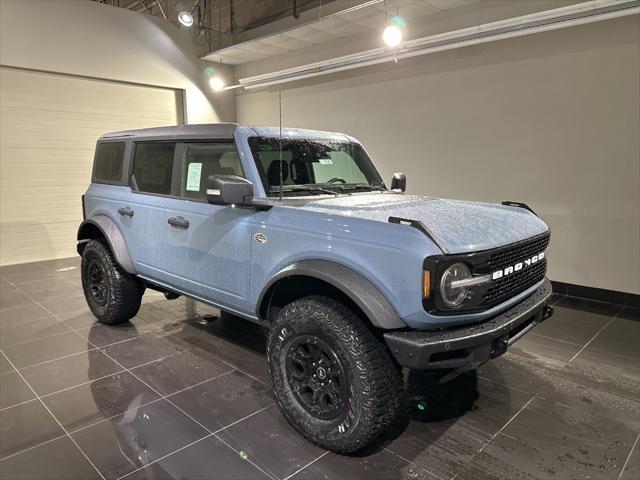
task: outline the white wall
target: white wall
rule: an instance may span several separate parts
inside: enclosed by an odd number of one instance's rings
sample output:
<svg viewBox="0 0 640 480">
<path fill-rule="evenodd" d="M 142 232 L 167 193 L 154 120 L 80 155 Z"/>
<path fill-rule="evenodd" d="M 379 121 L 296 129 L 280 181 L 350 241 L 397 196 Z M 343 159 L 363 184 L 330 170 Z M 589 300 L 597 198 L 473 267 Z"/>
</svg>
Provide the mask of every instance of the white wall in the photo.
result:
<svg viewBox="0 0 640 480">
<path fill-rule="evenodd" d="M 550 276 L 553 280 L 639 294 L 640 286 L 640 24 L 638 15 L 446 52 L 290 84 L 282 87 L 284 125 L 348 132 L 361 139 L 387 179 L 398 169 L 407 172 L 409 191 L 440 196 L 497 202 L 505 199 L 522 201 L 531 205 L 551 226 Z M 241 123 L 278 124 L 277 89 L 237 95 L 237 117 Z M 306 64 L 305 56 L 287 58 L 290 64 Z"/>
<path fill-rule="evenodd" d="M 31 0 L 0 0 L 0 64 L 10 66 L 182 89 L 186 90 L 186 112 L 188 124 L 235 120 L 235 103 L 232 93 L 212 94 L 205 82 L 204 71 L 205 63 L 199 60 L 191 31 L 178 29 L 162 19 L 86 0 L 59 0 L 53 1 Z M 232 72 L 227 71 L 225 75 L 231 80 Z"/>
</svg>

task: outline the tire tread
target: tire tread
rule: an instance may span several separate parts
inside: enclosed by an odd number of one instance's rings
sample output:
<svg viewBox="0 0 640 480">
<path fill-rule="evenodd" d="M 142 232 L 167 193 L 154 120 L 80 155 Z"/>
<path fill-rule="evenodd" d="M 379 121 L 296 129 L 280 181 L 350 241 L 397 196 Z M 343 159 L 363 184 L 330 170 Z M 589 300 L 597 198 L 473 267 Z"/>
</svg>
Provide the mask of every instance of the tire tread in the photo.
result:
<svg viewBox="0 0 640 480">
<path fill-rule="evenodd" d="M 396 419 L 402 410 L 404 389 L 402 378 L 398 368 L 387 351 L 386 345 L 379 341 L 357 315 L 344 305 L 331 298 L 318 295 L 311 295 L 295 301 L 283 308 L 279 313 L 275 320 L 269 336 L 268 347 L 269 366 L 272 372 L 277 403 L 289 422 L 308 439 L 318 445 L 338 453 L 350 453 L 361 449 L 380 436 Z M 273 374 L 272 348 L 282 327 L 295 320 L 295 316 L 306 315 L 319 322 L 324 322 L 329 329 L 334 332 L 351 356 L 359 360 L 358 364 L 362 367 L 356 372 L 365 388 L 363 405 L 357 426 L 347 434 L 338 438 L 318 438 L 309 434 L 303 421 L 290 413 L 287 396 L 278 393 L 280 386 L 276 384 Z"/>
<path fill-rule="evenodd" d="M 86 260 L 86 256 L 93 252 L 103 261 L 110 289 L 110 295 L 106 306 L 100 311 L 92 304 L 85 284 L 84 273 L 86 269 L 82 268 L 83 276 L 83 287 L 89 308 L 102 324 L 113 325 L 128 321 L 136 315 L 140 307 L 144 287 L 137 277 L 128 273 L 116 262 L 110 249 L 103 243 L 97 240 L 89 240 L 83 252 L 83 268 Z"/>
</svg>

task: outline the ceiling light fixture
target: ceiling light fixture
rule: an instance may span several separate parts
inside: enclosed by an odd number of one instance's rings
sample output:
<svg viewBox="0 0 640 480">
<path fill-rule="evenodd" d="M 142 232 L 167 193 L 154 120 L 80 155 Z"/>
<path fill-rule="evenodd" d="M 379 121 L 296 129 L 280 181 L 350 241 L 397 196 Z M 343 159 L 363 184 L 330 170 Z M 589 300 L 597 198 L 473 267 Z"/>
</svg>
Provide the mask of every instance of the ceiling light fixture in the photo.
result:
<svg viewBox="0 0 640 480">
<path fill-rule="evenodd" d="M 197 8 L 198 10 L 198 25 L 201 21 L 201 14 L 199 4 L 201 0 L 195 0 L 193 4 L 189 10 L 185 9 L 183 5 L 179 3 L 175 10 L 179 12 L 177 18 L 180 24 L 186 27 L 191 27 L 194 23 L 194 17 L 193 15 Z"/>
<path fill-rule="evenodd" d="M 383 39 L 386 45 L 392 48 L 396 47 L 401 44 L 402 38 L 402 32 L 398 26 L 394 25 L 389 25 L 384 28 L 383 34 Z"/>
<path fill-rule="evenodd" d="M 178 15 L 178 20 L 182 25 L 186 27 L 190 27 L 193 25 L 194 21 L 193 17 L 191 13 L 187 11 L 181 11 Z"/>
<path fill-rule="evenodd" d="M 396 8 L 396 16 L 393 17 L 390 22 L 388 20 L 387 22 L 388 14 L 385 1 L 385 28 L 382 35 L 384 43 L 389 47 L 394 49 L 400 45 L 402 41 L 402 30 L 406 27 L 406 23 L 403 18 L 399 16 L 399 7 Z"/>
<path fill-rule="evenodd" d="M 219 75 L 214 75 L 216 76 L 211 77 L 209 81 L 209 84 L 213 91 L 218 92 L 222 91 L 223 90 L 225 86 L 225 82 L 224 81 Z"/>
</svg>

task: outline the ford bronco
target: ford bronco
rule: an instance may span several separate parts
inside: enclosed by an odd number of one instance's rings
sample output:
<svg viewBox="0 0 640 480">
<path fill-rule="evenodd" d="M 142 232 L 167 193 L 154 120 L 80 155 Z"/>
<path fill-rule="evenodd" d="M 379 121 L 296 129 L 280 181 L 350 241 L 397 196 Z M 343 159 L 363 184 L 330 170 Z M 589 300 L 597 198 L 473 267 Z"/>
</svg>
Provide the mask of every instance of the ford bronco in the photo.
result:
<svg viewBox="0 0 640 480">
<path fill-rule="evenodd" d="M 382 434 L 397 417 L 403 404 L 402 368 L 439 370 L 448 379 L 496 357 L 550 314 L 551 282 L 545 277 L 550 229 L 527 205 L 517 203 L 489 204 L 405 194 L 405 176 L 395 173 L 388 188 L 361 144 L 349 135 L 306 130 L 217 124 L 155 128 L 106 134 L 97 141 L 91 184 L 83 197 L 84 218 L 77 235 L 83 288 L 89 307 L 100 322 L 109 325 L 127 321 L 137 314 L 145 288 L 159 290 L 171 299 L 183 295 L 267 327 L 267 359 L 277 403 L 290 424 L 313 443 L 343 454 L 360 449 Z"/>
</svg>

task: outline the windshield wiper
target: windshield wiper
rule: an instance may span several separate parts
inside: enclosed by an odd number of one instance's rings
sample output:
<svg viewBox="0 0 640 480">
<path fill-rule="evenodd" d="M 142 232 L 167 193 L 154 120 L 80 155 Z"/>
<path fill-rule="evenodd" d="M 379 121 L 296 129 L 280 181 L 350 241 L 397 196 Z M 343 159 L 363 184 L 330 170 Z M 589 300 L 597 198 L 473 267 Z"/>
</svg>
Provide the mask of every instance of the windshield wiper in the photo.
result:
<svg viewBox="0 0 640 480">
<path fill-rule="evenodd" d="M 348 185 L 340 186 L 344 189 L 350 190 L 361 189 L 368 189 L 378 191 L 387 191 L 387 189 L 381 186 L 368 184 L 346 184 Z"/>
<path fill-rule="evenodd" d="M 335 196 L 339 196 L 339 193 L 332 190 L 329 190 L 318 186 L 306 185 L 296 185 L 292 186 L 286 186 L 282 187 L 282 192 L 304 192 L 308 191 L 328 194 Z M 268 193 L 280 193 L 280 187 L 271 187 Z"/>
</svg>

